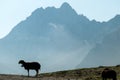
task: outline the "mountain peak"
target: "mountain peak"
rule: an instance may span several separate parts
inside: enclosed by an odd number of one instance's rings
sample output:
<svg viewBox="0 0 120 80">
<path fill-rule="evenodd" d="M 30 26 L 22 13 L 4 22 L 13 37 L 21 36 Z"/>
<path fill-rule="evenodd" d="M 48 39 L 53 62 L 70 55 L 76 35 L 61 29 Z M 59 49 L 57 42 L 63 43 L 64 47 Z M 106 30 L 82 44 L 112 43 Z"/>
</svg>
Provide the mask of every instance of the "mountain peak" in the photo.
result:
<svg viewBox="0 0 120 80">
<path fill-rule="evenodd" d="M 120 15 L 117 15 L 113 18 L 116 19 L 120 19 Z"/>
<path fill-rule="evenodd" d="M 73 8 L 66 2 L 64 2 L 61 6 L 61 8 Z"/>
<path fill-rule="evenodd" d="M 69 3 L 65 2 L 64 2 L 59 9 L 62 11 L 60 12 L 66 12 L 67 14 L 71 14 L 70 13 L 74 15 L 78 15 L 75 10 L 71 7 Z"/>
<path fill-rule="evenodd" d="M 120 19 L 120 15 L 116 15 L 115 17 L 109 20 L 109 22 L 115 22 L 115 24 L 117 20 L 119 23 Z"/>
</svg>

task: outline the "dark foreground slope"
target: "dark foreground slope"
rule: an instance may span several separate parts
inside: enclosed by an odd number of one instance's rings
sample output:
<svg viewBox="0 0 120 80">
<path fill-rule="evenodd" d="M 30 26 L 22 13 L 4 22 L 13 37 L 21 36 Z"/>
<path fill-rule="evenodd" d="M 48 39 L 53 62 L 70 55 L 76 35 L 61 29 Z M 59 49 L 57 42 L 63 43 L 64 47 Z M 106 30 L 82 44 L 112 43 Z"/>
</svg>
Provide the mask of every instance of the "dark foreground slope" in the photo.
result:
<svg viewBox="0 0 120 80">
<path fill-rule="evenodd" d="M 39 75 L 39 77 L 35 78 L 37 77 L 29 77 L 21 75 L 22 76 L 18 75 L 0 75 L 0 80 L 101 80 L 101 72 L 102 72 L 105 67 L 106 69 L 106 67 L 100 66 L 101 67 L 93 68 L 87 68 L 79 69 L 71 70 L 61 71 L 49 73 L 43 73 Z M 118 80 L 120 77 L 120 66 L 114 66 L 110 67 L 112 66 L 107 66 L 108 69 L 109 68 L 110 68 L 116 71 L 118 75 L 117 76 Z"/>
</svg>

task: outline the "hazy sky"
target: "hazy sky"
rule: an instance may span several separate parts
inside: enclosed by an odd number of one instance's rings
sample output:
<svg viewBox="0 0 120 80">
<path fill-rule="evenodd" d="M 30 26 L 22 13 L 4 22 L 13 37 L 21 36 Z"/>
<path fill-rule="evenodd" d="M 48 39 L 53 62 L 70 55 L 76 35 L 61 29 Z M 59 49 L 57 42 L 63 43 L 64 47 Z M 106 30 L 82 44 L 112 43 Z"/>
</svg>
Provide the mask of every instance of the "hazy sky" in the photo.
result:
<svg viewBox="0 0 120 80">
<path fill-rule="evenodd" d="M 45 7 L 43 8 L 50 6 L 60 7 L 60 5 L 64 2 L 68 2 L 73 8 L 74 9 L 76 10 L 78 14 L 82 14 L 86 16 L 91 20 L 94 19 L 98 21 L 106 21 L 112 18 L 117 14 L 120 14 L 120 0 L 0 0 L 0 38 L 1 38 L 8 34 L 12 28 L 31 14 L 31 12 L 32 12 L 36 9 L 41 7 Z"/>
</svg>

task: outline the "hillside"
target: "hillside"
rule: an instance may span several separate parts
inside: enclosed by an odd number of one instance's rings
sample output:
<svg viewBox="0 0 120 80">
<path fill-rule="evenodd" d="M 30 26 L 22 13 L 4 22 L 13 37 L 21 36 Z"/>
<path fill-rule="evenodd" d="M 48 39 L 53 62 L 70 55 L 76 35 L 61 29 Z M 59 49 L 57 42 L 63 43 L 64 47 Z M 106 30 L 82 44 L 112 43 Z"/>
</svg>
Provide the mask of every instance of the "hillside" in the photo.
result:
<svg viewBox="0 0 120 80">
<path fill-rule="evenodd" d="M 108 68 L 115 70 L 117 73 L 117 78 L 120 78 L 120 66 L 99 66 L 101 67 L 91 68 L 87 68 L 79 69 L 71 70 L 61 71 L 49 73 L 45 73 L 39 74 L 39 77 L 35 78 L 37 77 L 29 77 L 21 75 L 3 75 L 5 74 L 0 75 L 0 80 L 101 80 L 101 71 L 102 73 L 103 69 Z"/>
<path fill-rule="evenodd" d="M 87 56 L 86 56 L 79 66 L 80 68 L 80 66 L 83 67 L 87 66 L 89 67 L 103 65 L 115 65 L 120 63 L 120 59 L 119 61 L 120 55 L 120 29 L 118 29 L 118 30 L 106 36 L 103 40 L 101 44 L 97 44 L 93 49 L 91 49 Z"/>
</svg>

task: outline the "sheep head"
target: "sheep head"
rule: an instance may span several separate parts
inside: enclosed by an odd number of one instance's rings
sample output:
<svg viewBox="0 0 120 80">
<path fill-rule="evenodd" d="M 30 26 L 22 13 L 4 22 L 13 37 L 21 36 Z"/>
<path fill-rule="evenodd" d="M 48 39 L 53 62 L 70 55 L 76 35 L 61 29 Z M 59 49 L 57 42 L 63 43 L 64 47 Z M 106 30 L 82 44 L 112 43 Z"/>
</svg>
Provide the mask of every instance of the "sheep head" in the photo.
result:
<svg viewBox="0 0 120 80">
<path fill-rule="evenodd" d="M 20 60 L 19 63 L 20 64 L 22 64 L 21 67 L 25 67 L 23 66 L 25 62 L 24 60 Z"/>
</svg>

